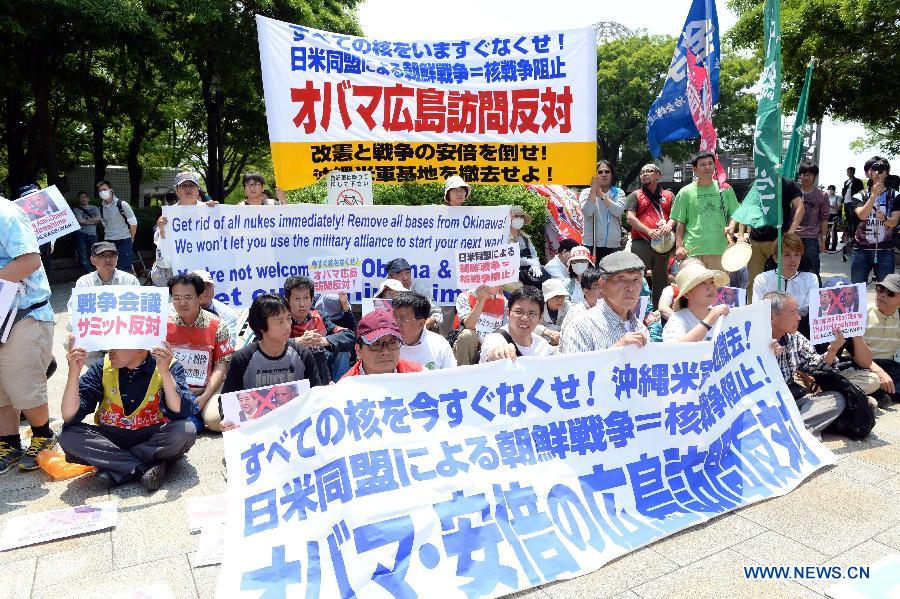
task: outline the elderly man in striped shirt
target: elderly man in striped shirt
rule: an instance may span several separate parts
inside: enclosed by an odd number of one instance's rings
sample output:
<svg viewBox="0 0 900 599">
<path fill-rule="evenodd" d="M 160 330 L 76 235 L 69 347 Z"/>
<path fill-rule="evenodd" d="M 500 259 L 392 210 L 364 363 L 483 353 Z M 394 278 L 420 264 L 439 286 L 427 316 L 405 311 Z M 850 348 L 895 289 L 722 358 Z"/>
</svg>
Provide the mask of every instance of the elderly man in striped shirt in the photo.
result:
<svg viewBox="0 0 900 599">
<path fill-rule="evenodd" d="M 601 277 L 601 286 L 603 297 L 594 307 L 579 314 L 576 320 L 567 325 L 560 343 L 560 353 L 578 353 L 629 345 L 641 347 L 647 343 L 649 338 L 647 329 L 635 314 L 639 301 L 645 265 L 637 256 L 629 252 L 619 251 L 608 255 L 599 262 L 598 267 L 604 273 Z"/>
</svg>

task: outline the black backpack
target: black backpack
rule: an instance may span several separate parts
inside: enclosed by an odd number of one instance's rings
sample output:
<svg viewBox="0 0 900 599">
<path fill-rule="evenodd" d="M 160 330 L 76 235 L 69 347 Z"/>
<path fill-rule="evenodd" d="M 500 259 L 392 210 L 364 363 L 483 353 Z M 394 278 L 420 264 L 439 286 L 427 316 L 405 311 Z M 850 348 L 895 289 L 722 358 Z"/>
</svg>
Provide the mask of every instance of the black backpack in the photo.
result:
<svg viewBox="0 0 900 599">
<path fill-rule="evenodd" d="M 811 373 L 818 387 L 824 391 L 833 391 L 841 393 L 846 400 L 846 407 L 839 417 L 828 426 L 823 432 L 844 436 L 853 439 L 864 439 L 875 426 L 875 416 L 872 408 L 868 403 L 866 396 L 860 388 L 834 369 L 829 367 L 818 367 Z"/>
</svg>

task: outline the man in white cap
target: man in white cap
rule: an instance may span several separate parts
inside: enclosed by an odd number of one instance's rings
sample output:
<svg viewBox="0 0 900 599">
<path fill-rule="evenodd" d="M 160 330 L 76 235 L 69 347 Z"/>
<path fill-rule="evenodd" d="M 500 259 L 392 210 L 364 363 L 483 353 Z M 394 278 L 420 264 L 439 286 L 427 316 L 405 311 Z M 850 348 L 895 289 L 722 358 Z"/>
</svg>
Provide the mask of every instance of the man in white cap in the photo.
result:
<svg viewBox="0 0 900 599">
<path fill-rule="evenodd" d="M 455 207 L 464 205 L 471 192 L 470 186 L 458 175 L 453 175 L 445 180 L 444 202 L 446 205 Z"/>
<path fill-rule="evenodd" d="M 140 285 L 139 281 L 130 271 L 126 272 L 116 268 L 118 257 L 118 251 L 114 243 L 107 241 L 93 243 L 90 252 L 90 261 L 96 270 L 80 277 L 75 284 L 75 288 L 94 287 L 106 285 Z"/>
<path fill-rule="evenodd" d="M 213 200 L 204 202 L 201 195 L 199 174 L 192 171 L 182 171 L 175 176 L 174 189 L 178 200 L 176 206 L 192 206 L 204 203 L 209 207 L 215 206 L 219 203 Z M 154 242 L 157 246 L 155 262 L 151 272 L 151 277 L 155 285 L 166 286 L 168 279 L 173 274 L 168 256 L 163 253 L 158 239 L 165 239 L 165 227 L 168 221 L 167 217 L 161 215 L 157 221 L 157 227 L 154 233 Z"/>
<path fill-rule="evenodd" d="M 601 277 L 602 300 L 598 301 L 596 306 L 585 312 L 567 327 L 560 343 L 560 353 L 578 353 L 629 345 L 643 346 L 649 341 L 649 335 L 647 329 L 635 314 L 638 306 L 643 281 L 644 265 L 640 258 L 630 252 L 620 251 L 606 256 L 599 262 L 598 267 L 604 273 Z"/>
</svg>

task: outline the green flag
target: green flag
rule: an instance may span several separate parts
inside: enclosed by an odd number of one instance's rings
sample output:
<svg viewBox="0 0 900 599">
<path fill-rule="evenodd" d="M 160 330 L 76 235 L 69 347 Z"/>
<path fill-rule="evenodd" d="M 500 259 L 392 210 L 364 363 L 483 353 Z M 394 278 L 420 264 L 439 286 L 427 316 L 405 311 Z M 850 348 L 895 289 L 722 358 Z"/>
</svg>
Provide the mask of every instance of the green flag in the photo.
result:
<svg viewBox="0 0 900 599">
<path fill-rule="evenodd" d="M 811 60 L 807 69 L 804 83 L 798 105 L 794 125 L 789 143 L 784 157 L 782 173 L 791 178 L 795 177 L 798 166 L 802 148 L 803 136 L 802 132 L 806 124 L 809 92 L 811 81 L 814 61 Z"/>
<path fill-rule="evenodd" d="M 765 61 L 759 84 L 760 90 L 754 140 L 754 163 L 756 170 L 756 180 L 741 205 L 733 216 L 735 220 L 751 227 L 760 227 L 764 225 L 776 226 L 781 212 L 778 208 L 778 198 L 780 190 L 777 186 L 778 178 L 776 170 L 781 161 L 782 143 L 781 120 L 781 52 L 780 27 L 780 0 L 767 0 L 764 9 L 764 41 L 766 46 Z"/>
</svg>

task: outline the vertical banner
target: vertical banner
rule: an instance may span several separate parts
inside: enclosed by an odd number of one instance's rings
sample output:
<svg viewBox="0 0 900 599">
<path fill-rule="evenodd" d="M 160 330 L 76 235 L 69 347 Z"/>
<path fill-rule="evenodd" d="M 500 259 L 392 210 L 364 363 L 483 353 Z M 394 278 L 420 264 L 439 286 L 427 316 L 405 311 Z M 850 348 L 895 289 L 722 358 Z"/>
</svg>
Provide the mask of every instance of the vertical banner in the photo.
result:
<svg viewBox="0 0 900 599">
<path fill-rule="evenodd" d="M 217 597 L 494 597 L 594 571 L 611 560 L 665 536 L 746 505 L 789 492 L 814 471 L 835 461 L 833 454 L 807 432 L 770 348 L 769 302 L 730 311 L 712 342 L 659 344 L 580 354 L 498 361 L 457 370 L 352 377 L 330 386 L 316 387 L 269 416 L 247 422 L 223 435 L 228 472 L 228 523 Z"/>
<path fill-rule="evenodd" d="M 777 175 L 776 168 L 782 161 L 781 100 L 781 75 L 780 0 L 767 0 L 764 9 L 764 30 L 765 60 L 759 83 L 758 106 L 754 140 L 754 165 L 757 173 L 754 184 L 733 216 L 734 220 L 754 228 L 777 225 L 780 213 L 776 191 Z"/>
<path fill-rule="evenodd" d="M 652 155 L 658 158 L 662 152 L 661 144 L 665 142 L 698 137 L 699 132 L 691 113 L 688 96 L 688 73 L 687 52 L 691 51 L 696 57 L 698 64 L 707 68 L 710 80 L 711 100 L 712 105 L 718 104 L 720 59 L 718 18 L 714 0 L 693 0 L 674 52 L 663 88 L 649 110 L 647 120 L 647 139 Z"/>
<path fill-rule="evenodd" d="M 583 184 L 592 178 L 596 153 L 596 45 L 594 28 L 488 37 L 464 40 L 408 41 L 367 39 L 317 30 L 256 15 L 271 150 L 278 185 L 288 190 L 311 184 L 332 170 L 370 170 L 375 183 L 436 182 L 457 174 L 470 183 L 497 184 L 555 183 Z"/>
<path fill-rule="evenodd" d="M 717 133 L 712 120 L 713 108 L 711 86 L 708 72 L 705 67 L 698 64 L 696 55 L 689 49 L 686 54 L 688 66 L 689 82 L 687 93 L 691 114 L 700 136 L 699 150 L 716 152 L 717 142 Z M 716 179 L 721 187 L 727 180 L 727 176 L 717 154 L 714 159 L 716 168 Z"/>
<path fill-rule="evenodd" d="M 168 288 L 122 285 L 74 288 L 69 303 L 75 346 L 90 351 L 98 351 L 114 349 L 150 349 L 160 345 L 165 338 L 169 295 Z"/>
</svg>

